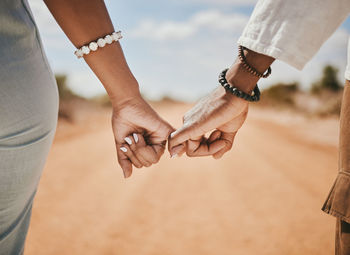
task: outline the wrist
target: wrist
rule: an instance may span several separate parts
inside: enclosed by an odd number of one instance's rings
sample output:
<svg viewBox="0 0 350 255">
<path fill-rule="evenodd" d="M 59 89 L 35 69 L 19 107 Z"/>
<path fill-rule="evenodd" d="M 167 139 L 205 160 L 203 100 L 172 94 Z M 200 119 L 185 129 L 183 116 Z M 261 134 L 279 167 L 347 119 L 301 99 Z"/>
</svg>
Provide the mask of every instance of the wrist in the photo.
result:
<svg viewBox="0 0 350 255">
<path fill-rule="evenodd" d="M 141 96 L 138 83 L 136 79 L 132 73 L 126 61 L 122 50 L 119 41 L 105 47 L 101 48 L 96 51 L 84 56 L 86 62 L 96 75 L 99 79 L 105 88 L 108 94 L 111 101 L 112 105 L 117 107 L 124 102 L 130 100 L 134 98 L 140 98 Z"/>
<path fill-rule="evenodd" d="M 229 69 L 226 74 L 226 79 L 228 83 L 242 91 L 249 94 L 251 93 L 258 81 L 260 79 L 246 71 L 239 60 L 237 60 Z"/>
<path fill-rule="evenodd" d="M 107 92 L 111 102 L 113 108 L 119 108 L 127 102 L 134 101 L 138 101 L 136 100 L 142 99 L 141 93 L 140 92 L 138 83 L 135 81 L 119 81 L 114 83 L 114 86 L 109 86 L 113 88 L 108 90 L 107 91 Z M 117 85 L 120 84 L 122 85 Z"/>
<path fill-rule="evenodd" d="M 250 72 L 244 67 L 244 63 L 238 57 L 235 62 L 227 72 L 226 77 L 227 81 L 232 85 L 245 92 L 250 94 L 255 87 L 260 78 Z M 272 57 L 255 52 L 245 48 L 243 52 L 246 63 L 253 67 L 260 73 L 264 73 L 270 66 L 274 60 Z"/>
</svg>

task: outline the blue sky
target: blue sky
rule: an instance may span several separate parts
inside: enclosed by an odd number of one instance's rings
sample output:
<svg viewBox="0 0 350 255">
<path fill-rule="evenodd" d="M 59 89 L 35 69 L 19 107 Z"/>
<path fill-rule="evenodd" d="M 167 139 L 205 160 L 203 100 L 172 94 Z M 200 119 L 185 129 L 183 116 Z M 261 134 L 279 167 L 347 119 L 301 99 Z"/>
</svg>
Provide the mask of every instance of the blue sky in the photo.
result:
<svg viewBox="0 0 350 255">
<path fill-rule="evenodd" d="M 211 91 L 217 84 L 217 75 L 222 69 L 231 65 L 237 54 L 237 40 L 247 22 L 256 2 L 255 0 L 150 0 L 146 1 L 136 0 L 132 1 L 110 0 L 106 3 L 116 30 L 121 30 L 124 37 L 121 42 L 128 62 L 134 74 L 138 80 L 143 94 L 150 99 L 159 99 L 165 96 L 186 101 L 193 101 Z M 81 95 L 88 97 L 104 93 L 103 87 L 82 60 L 78 60 L 73 54 L 75 49 L 58 26 L 41 0 L 29 0 L 38 26 L 40 31 L 49 61 L 55 73 L 67 73 L 69 84 L 74 91 Z M 263 81 L 259 84 L 264 88 L 278 82 L 285 82 L 298 81 L 305 89 L 321 75 L 322 67 L 327 64 L 332 64 L 340 68 L 339 77 L 343 82 L 343 75 L 346 63 L 346 56 L 347 42 L 350 32 L 350 22 L 349 17 L 325 44 L 319 52 L 301 72 L 277 60 L 273 65 L 273 75 L 268 79 Z"/>
</svg>

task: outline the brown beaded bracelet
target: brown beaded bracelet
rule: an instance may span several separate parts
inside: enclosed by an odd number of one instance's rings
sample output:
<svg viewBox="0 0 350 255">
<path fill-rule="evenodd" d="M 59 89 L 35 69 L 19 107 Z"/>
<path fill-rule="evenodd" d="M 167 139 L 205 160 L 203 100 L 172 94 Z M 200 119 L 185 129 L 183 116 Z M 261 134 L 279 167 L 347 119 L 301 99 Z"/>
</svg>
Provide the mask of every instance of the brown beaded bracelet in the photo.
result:
<svg viewBox="0 0 350 255">
<path fill-rule="evenodd" d="M 261 73 L 258 71 L 253 67 L 248 64 L 246 58 L 244 54 L 244 49 L 247 49 L 239 44 L 238 51 L 238 56 L 240 60 L 241 61 L 244 68 L 253 75 L 258 77 L 261 78 L 268 78 L 271 73 L 271 67 L 269 66 L 267 71 L 265 73 Z"/>
</svg>

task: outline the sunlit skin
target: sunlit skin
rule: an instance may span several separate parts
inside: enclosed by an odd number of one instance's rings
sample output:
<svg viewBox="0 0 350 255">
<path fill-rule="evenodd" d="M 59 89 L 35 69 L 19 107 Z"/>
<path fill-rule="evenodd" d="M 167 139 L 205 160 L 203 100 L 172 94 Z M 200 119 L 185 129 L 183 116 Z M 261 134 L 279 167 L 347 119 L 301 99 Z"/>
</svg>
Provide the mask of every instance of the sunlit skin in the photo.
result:
<svg viewBox="0 0 350 255">
<path fill-rule="evenodd" d="M 138 83 L 128 66 L 119 42 L 117 42 L 84 56 L 86 62 L 99 79 L 105 88 L 110 98 L 112 105 L 112 125 L 117 151 L 118 161 L 126 177 L 130 177 L 134 167 L 147 167 L 159 161 L 164 152 L 166 142 L 170 134 L 174 131 L 173 127 L 159 116 L 141 96 Z M 188 156 L 211 156 L 218 158 L 231 149 L 235 135 L 246 119 L 249 104 L 245 101 L 225 92 L 222 87 L 218 87 L 214 91 L 204 98 L 184 116 L 184 124 L 169 140 L 169 150 L 171 155 L 180 155 L 186 152 Z M 44 0 L 56 20 L 67 36 L 77 48 L 115 31 L 103 0 Z M 253 89 L 258 79 L 245 71 L 237 60 L 229 70 L 226 77 L 229 82 L 244 91 L 249 92 Z M 249 51 L 246 56 L 248 62 L 262 72 L 273 62 L 273 58 Z M 208 139 L 204 138 L 204 133 L 214 131 Z M 136 135 L 138 142 L 134 141 Z"/>
<path fill-rule="evenodd" d="M 183 126 L 170 136 L 168 149 L 171 155 L 181 155 L 185 152 L 189 157 L 206 156 L 212 156 L 217 159 L 222 157 L 228 151 L 232 148 L 233 142 L 238 130 L 241 128 L 247 116 L 248 110 L 248 102 L 229 93 L 227 93 L 223 87 L 220 86 L 208 95 L 200 100 L 195 106 L 186 113 L 183 119 Z M 231 66 L 226 75 L 226 78 L 228 82 L 246 93 L 250 93 L 254 88 L 259 79 L 248 72 L 242 67 L 240 60 L 237 59 L 235 63 Z M 264 72 L 272 63 L 274 59 L 268 56 L 260 54 L 247 50 L 245 54 L 248 63 L 253 66 L 260 72 Z M 209 132 L 212 132 L 208 139 L 204 135 Z"/>
<path fill-rule="evenodd" d="M 112 44 L 100 49 L 85 56 L 84 59 L 99 79 L 105 88 L 110 98 L 113 107 L 112 120 L 113 133 L 115 138 L 118 161 L 123 170 L 125 178 L 131 176 L 133 164 L 139 167 L 148 166 L 159 161 L 165 150 L 165 145 L 169 135 L 174 129 L 165 121 L 161 119 L 158 115 L 140 95 L 138 82 L 133 75 L 128 66 L 119 43 L 112 43 Z M 114 29 L 105 5 L 102 0 L 44 0 L 47 6 L 67 36 L 76 47 L 80 47 L 102 36 L 112 33 Z M 136 146 L 132 147 L 133 151 L 128 150 L 126 154 L 119 148 L 128 146 L 125 142 L 124 138 L 133 135 L 133 133 L 138 133 L 144 136 Z"/>
</svg>

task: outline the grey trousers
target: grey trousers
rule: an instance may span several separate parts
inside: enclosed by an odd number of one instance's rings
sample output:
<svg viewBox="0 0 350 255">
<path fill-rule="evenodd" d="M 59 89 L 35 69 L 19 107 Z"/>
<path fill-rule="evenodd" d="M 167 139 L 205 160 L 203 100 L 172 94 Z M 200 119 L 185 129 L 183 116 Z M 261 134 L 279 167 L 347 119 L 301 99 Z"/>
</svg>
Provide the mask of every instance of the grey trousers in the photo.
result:
<svg viewBox="0 0 350 255">
<path fill-rule="evenodd" d="M 33 201 L 44 165 L 53 139 L 57 121 L 58 103 L 58 96 L 56 83 L 42 48 L 38 32 L 27 3 L 25 0 L 1 0 L 0 5 L 0 255 L 17 255 L 23 253 L 25 240 L 29 225 Z"/>
</svg>

